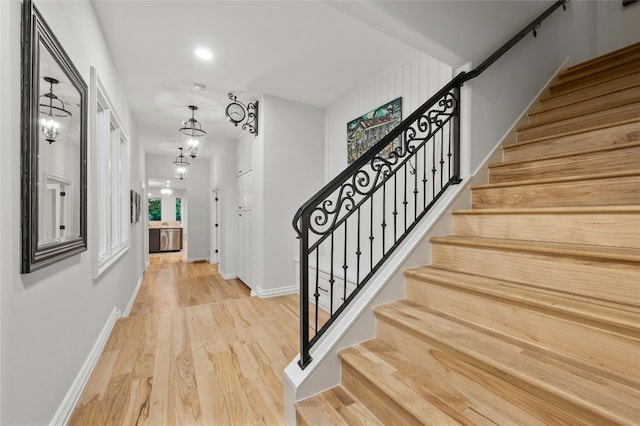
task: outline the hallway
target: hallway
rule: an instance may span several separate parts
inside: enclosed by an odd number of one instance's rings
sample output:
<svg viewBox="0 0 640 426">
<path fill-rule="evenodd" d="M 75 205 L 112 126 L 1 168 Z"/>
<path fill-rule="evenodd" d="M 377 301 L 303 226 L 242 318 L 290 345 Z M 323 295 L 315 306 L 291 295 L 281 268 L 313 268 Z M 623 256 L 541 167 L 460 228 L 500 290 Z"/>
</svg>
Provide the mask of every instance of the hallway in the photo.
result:
<svg viewBox="0 0 640 426">
<path fill-rule="evenodd" d="M 147 271 L 130 316 L 118 320 L 71 418 L 70 425 L 132 425 L 136 424 L 163 425 L 228 425 L 283 424 L 283 394 L 282 371 L 298 352 L 298 303 L 296 295 L 264 299 L 249 296 L 249 289 L 239 280 L 224 280 L 218 275 L 216 267 L 207 263 L 168 263 L 169 257 L 153 263 Z"/>
</svg>

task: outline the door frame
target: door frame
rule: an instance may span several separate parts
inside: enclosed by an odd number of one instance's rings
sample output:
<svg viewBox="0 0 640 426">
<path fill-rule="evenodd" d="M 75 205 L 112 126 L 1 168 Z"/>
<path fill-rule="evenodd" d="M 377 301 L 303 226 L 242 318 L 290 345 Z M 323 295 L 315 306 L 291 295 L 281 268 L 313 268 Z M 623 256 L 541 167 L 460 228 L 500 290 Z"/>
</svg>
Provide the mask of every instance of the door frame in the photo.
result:
<svg viewBox="0 0 640 426">
<path fill-rule="evenodd" d="M 220 193 L 221 191 L 219 186 L 215 186 L 211 190 L 210 202 L 212 206 L 210 220 L 211 218 L 211 241 L 210 264 L 220 264 L 220 245 L 222 228 L 220 222 L 221 217 L 220 212 L 220 208 L 221 198 Z"/>
</svg>

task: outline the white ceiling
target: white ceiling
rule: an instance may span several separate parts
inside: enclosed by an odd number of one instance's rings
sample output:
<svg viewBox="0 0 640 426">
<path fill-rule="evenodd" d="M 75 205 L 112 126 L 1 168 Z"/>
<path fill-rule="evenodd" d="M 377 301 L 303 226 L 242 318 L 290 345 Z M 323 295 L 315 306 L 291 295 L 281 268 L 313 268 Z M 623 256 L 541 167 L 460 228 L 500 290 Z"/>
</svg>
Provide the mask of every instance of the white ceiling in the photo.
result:
<svg viewBox="0 0 640 426">
<path fill-rule="evenodd" d="M 223 110 L 229 102 L 227 95 L 230 91 L 238 92 L 238 98 L 246 103 L 263 93 L 319 107 L 329 105 L 409 52 L 408 46 L 322 2 L 309 1 L 93 1 L 93 5 L 129 101 L 139 136 L 146 152 L 176 156 L 179 143 L 178 130 L 182 121 L 190 117 L 189 104 L 199 106 L 196 116 L 208 133 L 202 157 L 211 152 L 210 146 L 218 141 L 238 138 L 241 131 L 225 119 Z M 214 59 L 207 63 L 196 58 L 193 51 L 199 45 L 213 50 Z M 193 89 L 193 82 L 206 84 L 207 90 L 199 93 Z"/>
<path fill-rule="evenodd" d="M 182 121 L 190 117 L 189 104 L 199 106 L 196 116 L 208 133 L 201 157 L 207 157 L 216 142 L 238 138 L 241 131 L 224 118 L 224 109 L 229 102 L 227 94 L 233 90 L 245 104 L 263 93 L 319 107 L 328 106 L 414 49 L 427 53 L 455 67 L 471 61 L 477 64 L 549 6 L 553 0 L 467 1 L 301 1 L 278 1 L 104 0 L 92 0 L 93 5 L 129 101 L 140 139 L 147 153 L 176 156 L 180 141 L 178 131 Z M 195 58 L 194 51 L 200 45 L 212 50 L 214 58 L 210 63 Z M 193 82 L 206 84 L 206 91 L 200 92 L 193 89 Z"/>
</svg>

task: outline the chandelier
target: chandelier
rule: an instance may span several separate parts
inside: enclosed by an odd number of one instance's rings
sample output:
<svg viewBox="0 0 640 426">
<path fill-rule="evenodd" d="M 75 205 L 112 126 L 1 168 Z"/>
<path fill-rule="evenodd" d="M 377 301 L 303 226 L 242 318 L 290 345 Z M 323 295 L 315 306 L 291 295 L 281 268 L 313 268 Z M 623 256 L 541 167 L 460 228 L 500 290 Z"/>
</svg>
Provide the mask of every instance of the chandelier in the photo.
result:
<svg viewBox="0 0 640 426">
<path fill-rule="evenodd" d="M 167 188 L 162 188 L 160 191 L 161 195 L 168 197 L 171 195 L 172 195 L 173 191 L 170 188 L 166 187 Z"/>
<path fill-rule="evenodd" d="M 66 109 L 64 102 L 53 93 L 53 85 L 59 83 L 59 80 L 51 77 L 44 77 L 43 79 L 50 84 L 50 91 L 40 96 L 39 109 L 39 113 L 47 115 L 40 120 L 41 130 L 47 142 L 52 143 L 55 141 L 59 134 L 59 130 L 61 126 L 60 119 L 65 120 L 72 116 L 71 112 Z"/>
<path fill-rule="evenodd" d="M 195 160 L 200 146 L 203 141 L 206 134 L 201 125 L 195 118 L 195 111 L 198 110 L 198 106 L 189 105 L 188 107 L 192 112 L 192 117 L 183 123 L 183 127 L 178 130 L 180 132 L 185 140 L 187 150 L 189 155 Z"/>
<path fill-rule="evenodd" d="M 175 171 L 176 177 L 183 181 L 187 173 L 188 168 L 189 164 L 186 158 L 183 154 L 183 149 L 181 146 L 179 149 L 179 154 L 176 159 L 173 163 L 175 166 Z"/>
</svg>

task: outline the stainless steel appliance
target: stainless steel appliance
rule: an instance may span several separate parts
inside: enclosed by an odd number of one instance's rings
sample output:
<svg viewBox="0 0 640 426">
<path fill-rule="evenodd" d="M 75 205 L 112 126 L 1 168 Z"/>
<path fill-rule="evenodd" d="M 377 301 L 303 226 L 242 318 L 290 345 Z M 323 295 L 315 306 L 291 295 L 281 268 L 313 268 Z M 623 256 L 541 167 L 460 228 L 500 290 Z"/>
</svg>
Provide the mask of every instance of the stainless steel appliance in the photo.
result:
<svg viewBox="0 0 640 426">
<path fill-rule="evenodd" d="M 181 228 L 167 228 L 160 230 L 160 251 L 177 251 L 181 250 Z"/>
</svg>

